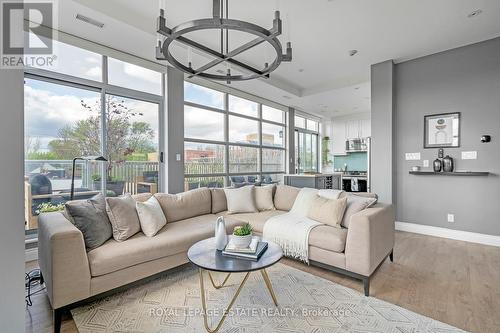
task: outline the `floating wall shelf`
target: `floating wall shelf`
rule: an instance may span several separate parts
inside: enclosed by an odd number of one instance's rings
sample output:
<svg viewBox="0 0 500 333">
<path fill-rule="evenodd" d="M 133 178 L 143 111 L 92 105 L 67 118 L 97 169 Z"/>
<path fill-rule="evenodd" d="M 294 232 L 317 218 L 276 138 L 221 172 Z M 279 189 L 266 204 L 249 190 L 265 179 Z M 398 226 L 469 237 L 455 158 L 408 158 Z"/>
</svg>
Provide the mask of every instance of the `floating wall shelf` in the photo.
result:
<svg viewBox="0 0 500 333">
<path fill-rule="evenodd" d="M 447 176 L 487 176 L 491 173 L 489 172 L 469 171 L 464 171 L 448 172 L 444 172 L 424 171 L 409 171 L 410 174 L 415 175 L 433 175 L 440 176 L 438 175 Z"/>
</svg>

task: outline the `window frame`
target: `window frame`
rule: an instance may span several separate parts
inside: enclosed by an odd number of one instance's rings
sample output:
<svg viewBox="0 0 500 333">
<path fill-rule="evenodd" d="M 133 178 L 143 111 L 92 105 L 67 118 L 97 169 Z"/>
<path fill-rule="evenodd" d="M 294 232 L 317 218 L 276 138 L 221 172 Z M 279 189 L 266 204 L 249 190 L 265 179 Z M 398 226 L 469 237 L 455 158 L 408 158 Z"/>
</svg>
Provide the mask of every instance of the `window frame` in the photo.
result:
<svg viewBox="0 0 500 333">
<path fill-rule="evenodd" d="M 286 134 L 288 127 L 288 111 L 283 109 L 279 109 L 264 102 L 239 95 L 233 91 L 229 92 L 222 89 L 215 89 L 196 82 L 185 81 L 191 84 L 211 89 L 220 92 L 224 94 L 224 108 L 220 109 L 184 100 L 184 106 L 188 106 L 220 113 L 224 115 L 224 141 L 214 140 L 207 140 L 195 139 L 184 137 L 184 142 L 225 145 L 224 173 L 206 174 L 184 174 L 184 179 L 210 177 L 224 177 L 224 186 L 231 185 L 230 176 L 240 176 L 257 175 L 261 179 L 267 175 L 273 175 L 286 174 L 288 166 L 286 162 L 286 158 L 288 150 L 288 138 Z M 229 116 L 238 117 L 258 122 L 258 144 L 235 142 L 229 141 Z M 229 164 L 230 166 L 229 151 L 231 146 L 255 148 L 258 149 L 257 168 L 257 172 L 230 172 Z M 283 166 L 283 170 L 279 171 L 266 172 L 262 170 L 263 158 L 262 160 L 262 149 L 274 149 L 284 151 L 285 159 Z M 284 128 L 283 143 L 282 147 L 266 145 L 262 143 L 262 123 L 279 126 Z M 231 95 L 257 104 L 257 116 L 247 115 L 235 112 L 229 111 L 229 96 Z M 263 119 L 262 113 L 263 104 L 284 112 L 284 118 L 282 123 Z"/>
<path fill-rule="evenodd" d="M 311 135 L 312 140 L 312 136 L 316 136 L 316 143 L 315 148 L 316 158 L 314 162 L 316 167 L 315 172 L 319 172 L 320 166 L 320 148 L 321 134 L 320 136 L 321 121 L 318 119 L 308 115 L 301 113 L 296 113 L 294 117 L 299 117 L 304 119 L 304 127 L 294 126 L 295 145 L 294 149 L 295 173 L 305 172 L 314 170 L 305 170 L 300 168 L 301 163 L 298 162 L 302 151 L 300 144 L 300 134 L 306 135 L 307 134 Z M 312 121 L 317 123 L 317 130 L 311 130 L 307 129 L 307 125 L 308 121 Z M 312 154 L 312 148 L 313 146 L 311 142 L 311 156 Z M 295 132 L 297 134 L 295 137 Z"/>
<path fill-rule="evenodd" d="M 165 109 L 165 96 L 166 74 L 161 71 L 161 94 L 159 95 L 114 85 L 108 84 L 108 56 L 104 54 L 99 54 L 101 58 L 101 81 L 97 81 L 39 68 L 29 67 L 24 68 L 24 77 L 29 79 L 86 90 L 92 91 L 100 93 L 101 105 L 100 115 L 101 119 L 101 132 L 100 130 L 101 152 L 104 154 L 107 148 L 106 135 L 106 123 L 105 118 L 106 106 L 105 99 L 107 95 L 112 95 L 135 100 L 152 103 L 158 105 L 158 153 L 159 153 L 158 191 L 164 191 L 165 163 L 161 157 L 164 153 L 165 149 L 165 112 L 161 111 Z M 104 194 L 107 179 L 106 166 L 102 164 L 101 169 L 101 187 Z M 25 237 L 36 235 L 39 229 L 25 229 Z M 67 43 L 66 44 L 85 50 L 84 48 Z M 139 64 L 128 61 L 123 61 L 132 63 L 134 65 L 144 67 Z M 59 42 L 65 43 L 63 40 Z"/>
</svg>

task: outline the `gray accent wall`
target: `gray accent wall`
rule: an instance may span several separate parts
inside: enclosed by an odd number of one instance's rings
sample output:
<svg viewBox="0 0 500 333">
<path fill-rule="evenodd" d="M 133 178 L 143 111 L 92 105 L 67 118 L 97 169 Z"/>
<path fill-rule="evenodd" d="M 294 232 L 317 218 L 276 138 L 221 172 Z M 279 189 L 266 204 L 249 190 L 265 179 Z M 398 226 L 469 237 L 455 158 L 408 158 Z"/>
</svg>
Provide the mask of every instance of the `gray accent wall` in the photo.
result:
<svg viewBox="0 0 500 333">
<path fill-rule="evenodd" d="M 398 221 L 434 226 L 500 236 L 500 38 L 495 39 L 398 64 L 395 71 L 395 97 L 396 105 L 394 126 L 395 172 L 395 199 Z M 410 176 L 408 172 L 412 165 L 421 165 L 424 158 L 432 162 L 437 156 L 437 149 L 423 149 L 424 115 L 447 112 L 461 112 L 461 147 L 445 149 L 445 153 L 454 158 L 458 170 L 488 171 L 495 174 L 487 177 Z M 461 151 L 478 151 L 478 160 L 461 160 Z M 422 161 L 406 161 L 405 154 L 409 152 L 421 152 Z M 379 76 L 372 82 L 375 91 L 386 88 L 384 79 L 379 87 Z M 378 125 L 376 121 L 372 130 L 376 140 L 381 134 L 385 141 L 387 136 L 377 130 Z M 479 141 L 482 134 L 492 135 L 492 142 L 484 144 Z M 455 214 L 455 223 L 447 223 L 447 213 Z M 375 155 L 374 168 L 380 159 Z M 384 162 L 382 167 L 387 167 L 388 162 Z M 378 178 L 377 182 L 386 181 Z"/>
<path fill-rule="evenodd" d="M 24 104 L 23 87 L 23 70 L 0 69 L 0 109 L 2 116 L 0 123 L 0 142 L 2 142 L 2 159 L 0 165 L 1 184 L 0 189 L 0 265 L 1 269 L 0 276 L 0 320 L 2 332 L 24 332 L 25 326 L 24 276 L 25 264 L 24 225 L 24 199 L 23 195 L 24 169 L 24 139 L 23 108 Z"/>
<path fill-rule="evenodd" d="M 391 60 L 371 66 L 371 99 L 372 103 L 371 110 L 371 160 L 370 164 L 371 188 L 371 192 L 377 193 L 381 202 L 389 203 L 393 203 L 393 137 L 394 99 L 393 89 L 394 73 L 394 63 Z"/>
<path fill-rule="evenodd" d="M 165 157 L 166 169 L 166 186 L 167 192 L 172 194 L 179 193 L 184 191 L 184 74 L 180 71 L 169 66 L 167 70 L 166 89 L 166 102 L 167 108 L 166 127 L 166 141 L 165 145 L 166 149 Z M 176 160 L 176 154 L 180 154 L 180 161 Z"/>
</svg>

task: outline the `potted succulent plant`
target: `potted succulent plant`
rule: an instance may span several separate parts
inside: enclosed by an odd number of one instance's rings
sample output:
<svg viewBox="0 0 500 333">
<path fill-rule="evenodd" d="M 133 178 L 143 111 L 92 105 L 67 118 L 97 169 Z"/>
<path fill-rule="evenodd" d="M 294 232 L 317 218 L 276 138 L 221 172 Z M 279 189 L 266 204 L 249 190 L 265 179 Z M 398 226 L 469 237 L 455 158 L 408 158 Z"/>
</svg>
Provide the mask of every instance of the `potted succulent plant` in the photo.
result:
<svg viewBox="0 0 500 333">
<path fill-rule="evenodd" d="M 249 246 L 252 240 L 252 226 L 248 223 L 247 223 L 242 226 L 238 226 L 234 228 L 232 237 L 232 241 L 235 246 L 241 248 L 245 248 Z"/>
</svg>

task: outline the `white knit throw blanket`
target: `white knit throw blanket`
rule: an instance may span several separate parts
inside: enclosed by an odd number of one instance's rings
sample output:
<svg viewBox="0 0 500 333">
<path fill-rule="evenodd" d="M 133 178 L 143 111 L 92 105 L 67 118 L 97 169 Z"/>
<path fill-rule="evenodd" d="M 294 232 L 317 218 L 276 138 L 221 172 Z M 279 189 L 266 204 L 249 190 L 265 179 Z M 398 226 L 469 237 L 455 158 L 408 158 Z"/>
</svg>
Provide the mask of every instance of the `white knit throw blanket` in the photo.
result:
<svg viewBox="0 0 500 333">
<path fill-rule="evenodd" d="M 303 188 L 299 193 L 292 208 L 289 213 L 272 217 L 264 224 L 263 237 L 278 244 L 282 249 L 285 256 L 295 258 L 309 264 L 308 248 L 309 246 L 309 235 L 313 228 L 323 224 L 307 217 L 310 207 L 312 202 L 318 194 L 322 196 L 333 198 L 337 198 L 342 191 L 319 191 L 315 189 Z"/>
</svg>

